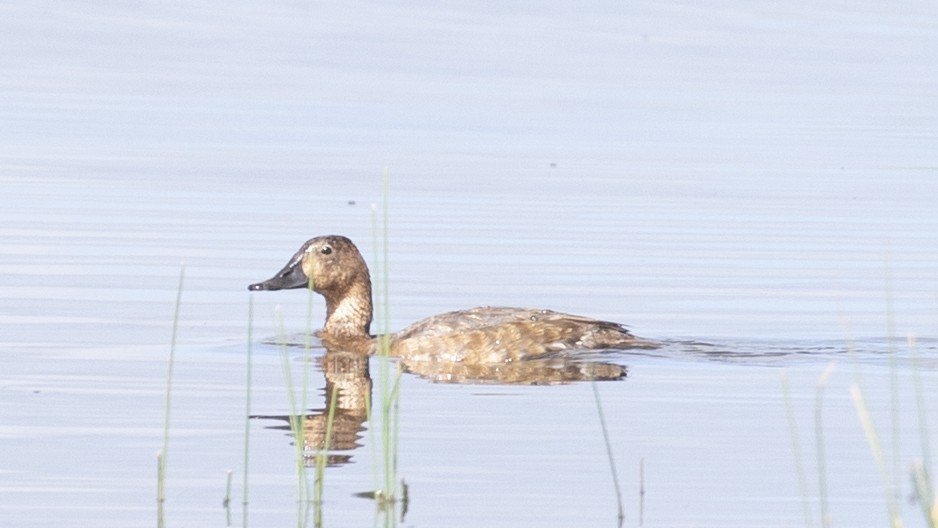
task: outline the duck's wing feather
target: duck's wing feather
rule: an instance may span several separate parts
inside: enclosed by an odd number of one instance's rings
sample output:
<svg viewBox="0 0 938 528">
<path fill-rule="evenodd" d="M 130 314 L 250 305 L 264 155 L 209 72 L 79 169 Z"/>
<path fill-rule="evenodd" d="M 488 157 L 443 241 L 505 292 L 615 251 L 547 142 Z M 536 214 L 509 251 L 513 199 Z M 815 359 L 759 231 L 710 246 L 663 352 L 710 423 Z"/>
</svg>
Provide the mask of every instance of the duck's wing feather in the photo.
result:
<svg viewBox="0 0 938 528">
<path fill-rule="evenodd" d="M 479 307 L 471 309 L 445 313 L 422 320 L 397 333 L 392 340 L 392 353 L 411 359 L 448 359 L 454 361 L 504 362 L 540 356 L 547 353 L 576 349 L 624 348 L 634 346 L 646 346 L 621 324 L 547 310 L 507 307 Z"/>
</svg>

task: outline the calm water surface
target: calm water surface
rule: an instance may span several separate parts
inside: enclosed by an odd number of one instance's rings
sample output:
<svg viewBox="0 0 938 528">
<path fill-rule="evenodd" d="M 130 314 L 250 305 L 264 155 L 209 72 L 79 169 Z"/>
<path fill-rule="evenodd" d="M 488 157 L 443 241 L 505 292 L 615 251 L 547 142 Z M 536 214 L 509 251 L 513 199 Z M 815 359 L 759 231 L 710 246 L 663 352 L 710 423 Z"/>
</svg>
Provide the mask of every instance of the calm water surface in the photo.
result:
<svg viewBox="0 0 938 528">
<path fill-rule="evenodd" d="M 888 499 L 894 499 L 908 527 L 924 525 L 908 472 L 911 462 L 938 450 L 921 425 L 935 426 L 938 374 L 938 109 L 934 49 L 938 49 L 938 9 L 926 1 L 887 6 L 800 2 L 776 9 L 729 1 L 698 5 L 599 2 L 595 6 L 461 3 L 382 6 L 352 1 L 335 6 L 170 3 L 136 7 L 89 2 L 44 8 L 25 4 L 0 7 L 0 117 L 0 329 L 0 526 L 154 526 L 157 452 L 160 448 L 174 301 L 181 267 L 185 266 L 172 401 L 166 526 L 226 526 L 225 472 L 233 470 L 231 524 L 242 524 L 247 334 L 252 325 L 253 374 L 250 415 L 283 416 L 290 412 L 278 327 L 295 337 L 307 327 L 308 295 L 302 291 L 247 293 L 245 285 L 271 276 L 303 241 L 317 234 L 345 233 L 375 262 L 374 203 L 381 218 L 382 175 L 389 172 L 390 326 L 394 330 L 433 313 L 485 304 L 537 306 L 625 322 L 639 335 L 669 343 L 654 352 L 602 354 L 598 359 L 629 367 L 628 379 L 598 384 L 621 486 L 627 526 L 816 526 L 824 509 L 835 526 L 885 526 Z M 399 472 L 411 488 L 404 526 L 615 526 L 615 493 L 590 383 L 543 386 L 444 384 L 406 373 L 401 379 Z M 249 421 L 249 526 L 291 525 L 297 522 L 294 452 L 281 420 Z M 354 448 L 339 452 L 326 474 L 322 526 L 359 526 L 382 522 L 372 503 L 353 494 L 375 488 L 377 461 L 371 423 L 363 422 Z M 849 390 L 859 384 L 884 444 L 884 478 L 873 460 Z M 325 405 L 323 371 L 313 366 L 307 406 L 315 414 Z M 817 380 L 835 362 L 823 393 L 821 442 L 815 429 Z M 301 379 L 304 351 L 285 352 L 295 380 Z M 311 315 L 318 325 L 324 309 L 317 297 Z"/>
</svg>

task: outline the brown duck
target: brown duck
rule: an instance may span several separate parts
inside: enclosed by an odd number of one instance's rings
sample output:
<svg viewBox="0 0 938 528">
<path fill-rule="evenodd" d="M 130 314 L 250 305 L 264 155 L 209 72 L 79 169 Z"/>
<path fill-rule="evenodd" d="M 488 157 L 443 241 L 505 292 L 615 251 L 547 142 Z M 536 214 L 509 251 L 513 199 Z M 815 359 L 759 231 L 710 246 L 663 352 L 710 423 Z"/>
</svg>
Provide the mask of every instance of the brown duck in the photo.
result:
<svg viewBox="0 0 938 528">
<path fill-rule="evenodd" d="M 634 337 L 623 325 L 549 310 L 502 307 L 478 307 L 473 309 L 449 312 L 424 319 L 390 336 L 390 355 L 416 361 L 482 363 L 504 363 L 573 350 L 593 350 L 655 347 L 655 343 Z M 373 340 L 369 330 L 373 314 L 372 289 L 369 270 L 357 247 L 346 236 L 330 235 L 313 238 L 303 244 L 282 270 L 270 279 L 249 286 L 248 290 L 274 290 L 310 287 L 325 298 L 327 311 L 325 324 L 320 334 L 324 341 L 334 343 Z"/>
</svg>

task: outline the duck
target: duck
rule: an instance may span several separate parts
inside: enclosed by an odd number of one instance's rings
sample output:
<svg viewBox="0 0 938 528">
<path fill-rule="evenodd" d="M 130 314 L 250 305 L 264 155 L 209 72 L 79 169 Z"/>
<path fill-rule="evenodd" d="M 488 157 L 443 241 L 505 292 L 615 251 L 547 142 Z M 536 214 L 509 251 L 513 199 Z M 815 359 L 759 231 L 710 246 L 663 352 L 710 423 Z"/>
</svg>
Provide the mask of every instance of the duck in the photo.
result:
<svg viewBox="0 0 938 528">
<path fill-rule="evenodd" d="M 637 337 L 622 324 L 544 309 L 482 306 L 430 316 L 386 337 L 390 355 L 411 361 L 475 364 L 501 364 L 580 351 L 658 347 L 655 342 Z M 326 306 L 325 324 L 317 334 L 325 345 L 340 346 L 350 343 L 366 343 L 368 353 L 375 353 L 377 340 L 370 332 L 373 315 L 372 283 L 368 267 L 359 250 L 349 238 L 339 235 L 326 235 L 309 239 L 299 248 L 282 269 L 269 279 L 248 286 L 249 291 L 272 291 L 288 289 L 308 288 L 323 296 Z"/>
</svg>

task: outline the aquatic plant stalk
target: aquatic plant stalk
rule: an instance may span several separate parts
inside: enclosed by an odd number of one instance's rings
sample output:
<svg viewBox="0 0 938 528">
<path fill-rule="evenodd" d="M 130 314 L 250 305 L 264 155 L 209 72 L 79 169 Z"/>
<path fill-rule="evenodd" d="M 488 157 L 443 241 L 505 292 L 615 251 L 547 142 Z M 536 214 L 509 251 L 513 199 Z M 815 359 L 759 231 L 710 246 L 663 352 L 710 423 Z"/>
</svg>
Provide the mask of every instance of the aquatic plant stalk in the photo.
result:
<svg viewBox="0 0 938 528">
<path fill-rule="evenodd" d="M 859 386 L 855 384 L 850 387 L 851 396 L 865 433 L 875 462 L 880 474 L 886 498 L 890 524 L 891 528 L 901 528 L 902 524 L 895 498 L 894 489 L 886 465 L 881 444 L 871 415 L 865 403 Z"/>
<path fill-rule="evenodd" d="M 389 279 L 390 275 L 389 254 L 390 250 L 389 245 L 389 209 L 390 175 L 389 170 L 385 169 L 383 181 L 383 205 L 382 209 L 383 219 L 383 234 L 382 238 L 383 244 L 382 258 L 383 262 L 382 271 L 382 279 L 380 282 L 382 289 L 383 319 L 382 332 L 384 336 L 389 336 L 390 311 L 389 296 Z"/>
<path fill-rule="evenodd" d="M 908 336 L 908 343 L 912 356 L 912 364 L 913 388 L 915 393 L 920 435 L 922 458 L 914 463 L 912 473 L 918 500 L 923 509 L 926 519 L 931 527 L 938 527 L 938 495 L 933 491 L 926 464 L 932 462 L 928 426 L 927 411 L 921 377 L 921 361 L 916 343 L 916 339 L 912 336 Z"/>
<path fill-rule="evenodd" d="M 165 469 L 163 461 L 164 459 L 162 450 L 158 450 L 156 455 L 157 461 L 157 478 L 158 482 L 157 501 L 157 524 L 158 528 L 163 528 L 164 524 L 164 513 L 163 509 L 164 503 L 164 473 Z"/>
<path fill-rule="evenodd" d="M 373 267 L 376 282 L 382 276 L 381 261 L 377 256 L 379 254 L 378 239 L 377 204 L 372 204 L 371 212 L 372 234 L 372 247 L 375 260 Z M 369 442 L 371 446 L 371 460 L 378 461 L 377 442 L 375 435 L 375 417 L 372 396 L 369 392 L 365 400 L 366 415 L 369 423 Z M 379 310 L 376 319 L 376 330 L 377 336 L 375 342 L 376 349 L 375 358 L 386 358 L 387 348 L 385 344 L 385 335 L 383 319 L 383 311 Z M 376 492 L 382 486 L 377 464 L 373 463 L 373 487 Z M 383 380 L 383 370 L 379 367 L 378 372 L 379 383 Z M 380 294 L 380 289 L 376 286 L 375 293 Z M 375 306 L 382 306 L 379 301 Z M 383 386 L 379 384 L 379 392 Z M 376 359 L 382 362 L 383 359 Z"/>
<path fill-rule="evenodd" d="M 231 499 L 232 477 L 233 473 L 230 468 L 226 473 L 226 489 L 225 494 L 223 500 L 223 506 L 226 512 L 226 526 L 231 526 L 231 514 L 230 505 Z"/>
<path fill-rule="evenodd" d="M 278 307 L 277 311 L 279 327 L 281 360 L 290 409 L 289 422 L 294 441 L 295 460 L 297 475 L 297 526 L 301 527 L 306 525 L 306 516 L 304 512 L 310 502 L 305 461 L 305 444 L 304 429 L 305 413 L 300 411 L 297 407 L 292 371 L 290 366 L 283 320 Z"/>
<path fill-rule="evenodd" d="M 308 278 L 307 319 L 307 328 L 304 337 L 303 381 L 301 393 L 301 406 L 304 416 L 308 405 L 308 399 L 312 341 L 312 337 L 314 333 L 313 326 L 313 312 L 315 292 L 314 291 L 314 277 Z"/>
<path fill-rule="evenodd" d="M 923 460 L 927 463 L 932 461 L 930 445 L 930 438 L 928 426 L 927 406 L 926 405 L 923 385 L 921 377 L 922 366 L 916 340 L 913 336 L 908 336 L 908 345 L 911 352 L 912 365 L 913 388 L 915 395 L 919 426 L 921 448 Z"/>
<path fill-rule="evenodd" d="M 242 524 L 243 528 L 247 528 L 248 524 L 248 507 L 249 455 L 250 433 L 251 399 L 253 372 L 252 360 L 253 344 L 253 294 L 249 295 L 248 310 L 248 318 L 246 362 L 245 419 L 243 465 L 242 500 Z"/>
<path fill-rule="evenodd" d="M 399 423 L 399 385 L 402 373 L 400 365 L 396 365 L 396 371 L 392 378 L 389 354 L 389 340 L 390 336 L 389 323 L 389 199 L 390 178 L 389 172 L 385 169 L 383 183 L 383 198 L 381 216 L 381 228 L 382 238 L 379 250 L 379 227 L 377 206 L 372 205 L 372 221 L 373 247 L 376 258 L 375 272 L 376 292 L 380 298 L 376 315 L 377 329 L 376 350 L 375 359 L 378 364 L 378 408 L 380 416 L 380 422 L 382 479 L 375 474 L 375 489 L 374 497 L 382 508 L 389 506 L 397 499 L 397 442 Z M 370 436 L 374 447 L 375 418 L 373 402 L 367 397 L 366 402 L 366 410 L 370 424 Z"/>
<path fill-rule="evenodd" d="M 315 471 L 312 500 L 312 504 L 314 519 L 314 526 L 321 527 L 323 522 L 322 513 L 322 500 L 324 489 L 325 470 L 328 464 L 328 454 L 332 447 L 333 426 L 337 401 L 338 387 L 333 385 L 329 400 L 327 414 L 326 429 L 322 447 L 317 450 L 315 457 Z M 308 280 L 307 329 L 304 338 L 303 412 L 307 407 L 307 402 L 313 330 L 313 319 L 314 277 L 310 276 Z"/>
<path fill-rule="evenodd" d="M 158 454 L 158 487 L 157 491 L 158 513 L 158 526 L 162 527 L 164 523 L 163 512 L 163 505 L 165 501 L 165 483 L 170 421 L 171 401 L 175 354 L 178 331 L 178 325 L 185 271 L 184 263 L 181 267 L 174 310 L 167 376 L 167 382 L 164 407 L 164 424 L 162 448 Z"/>
<path fill-rule="evenodd" d="M 390 355 L 390 300 L 389 289 L 390 267 L 390 244 L 389 221 L 390 199 L 390 171 L 386 168 L 384 172 L 383 185 L 383 249 L 384 271 L 382 283 L 383 292 L 384 316 L 384 354 L 386 358 Z M 386 489 L 392 492 L 395 501 L 398 497 L 397 483 L 398 457 L 399 407 L 399 390 L 402 373 L 400 363 L 395 363 L 395 373 L 393 383 L 387 404 L 389 408 L 386 414 L 393 420 L 389 437 L 391 445 L 386 458 L 391 458 L 391 465 L 390 470 L 387 474 Z"/>
<path fill-rule="evenodd" d="M 334 432 L 334 421 L 337 404 L 338 386 L 333 386 L 330 394 L 323 448 L 317 453 L 316 480 L 315 480 L 317 487 L 316 492 L 316 498 L 317 502 L 321 501 L 324 471 L 328 460 L 328 453 L 332 444 L 332 439 Z"/>
<path fill-rule="evenodd" d="M 328 454 L 331 450 L 334 427 L 334 421 L 337 404 L 338 387 L 334 385 L 330 394 L 325 432 L 323 446 L 317 451 L 315 461 L 316 460 L 313 498 L 314 520 L 314 525 L 318 528 L 323 526 L 322 511 L 322 500 L 324 489 L 324 484 L 325 470 L 328 464 Z"/>
<path fill-rule="evenodd" d="M 912 472 L 913 480 L 915 487 L 917 498 L 923 510 L 926 521 L 931 528 L 938 528 L 938 495 L 932 496 L 930 480 L 926 469 L 922 460 L 917 460 L 913 463 Z"/>
<path fill-rule="evenodd" d="M 816 387 L 815 412 L 815 435 L 817 454 L 819 497 L 821 512 L 821 522 L 823 527 L 831 527 L 831 519 L 829 509 L 827 487 L 826 456 L 823 428 L 823 401 L 824 391 L 836 365 L 836 361 L 831 361 L 819 377 Z"/>
<path fill-rule="evenodd" d="M 644 516 L 644 500 L 646 491 L 645 490 L 645 480 L 644 457 L 640 458 L 639 471 L 639 527 L 643 526 Z"/>
<path fill-rule="evenodd" d="M 599 392 L 597 384 L 595 380 L 591 380 L 591 384 L 602 433 L 612 477 L 617 504 L 618 513 L 617 518 L 621 524 L 625 517 L 621 491 L 611 443 Z"/>
<path fill-rule="evenodd" d="M 792 445 L 793 453 L 795 460 L 796 475 L 798 480 L 799 491 L 802 498 L 802 507 L 805 520 L 805 527 L 810 526 L 813 515 L 808 497 L 808 490 L 804 459 L 799 438 L 797 423 L 794 412 L 794 408 L 791 398 L 787 372 L 783 371 L 780 375 L 780 381 L 782 388 Z"/>
</svg>

